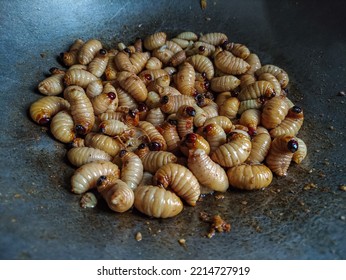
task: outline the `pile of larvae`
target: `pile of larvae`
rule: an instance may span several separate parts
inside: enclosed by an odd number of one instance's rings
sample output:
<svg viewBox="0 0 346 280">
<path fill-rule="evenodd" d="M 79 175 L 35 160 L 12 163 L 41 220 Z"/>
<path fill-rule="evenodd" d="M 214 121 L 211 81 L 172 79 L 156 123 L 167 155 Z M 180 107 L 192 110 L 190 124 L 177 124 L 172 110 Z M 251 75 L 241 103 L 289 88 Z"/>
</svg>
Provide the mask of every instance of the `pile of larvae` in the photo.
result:
<svg viewBox="0 0 346 280">
<path fill-rule="evenodd" d="M 71 181 L 71 192 L 81 195 L 90 194 L 106 201 L 110 209 L 117 212 L 124 212 L 133 208 L 150 217 L 167 218 L 178 214 L 186 207 L 192 207 L 201 201 L 200 196 L 226 192 L 230 187 L 247 191 L 260 190 L 269 186 L 274 176 L 285 176 L 292 161 L 298 164 L 306 157 L 307 149 L 304 141 L 296 136 L 302 126 L 304 118 L 302 108 L 296 105 L 287 97 L 289 78 L 287 73 L 276 65 L 268 64 L 262 65 L 259 57 L 243 44 L 230 41 L 226 34 L 218 32 L 199 34 L 187 31 L 169 39 L 166 32 L 157 32 L 142 38 L 137 38 L 127 45 L 121 42 L 113 48 L 105 48 L 100 40 L 93 38 L 86 41 L 77 38 L 65 52 L 60 54 L 61 69 L 56 67 L 50 69 L 51 75 L 39 83 L 38 90 L 44 96 L 31 104 L 30 113 L 32 120 L 41 125 L 46 125 L 52 136 L 59 142 L 66 143 L 67 151 L 66 157 L 75 168 Z"/>
</svg>

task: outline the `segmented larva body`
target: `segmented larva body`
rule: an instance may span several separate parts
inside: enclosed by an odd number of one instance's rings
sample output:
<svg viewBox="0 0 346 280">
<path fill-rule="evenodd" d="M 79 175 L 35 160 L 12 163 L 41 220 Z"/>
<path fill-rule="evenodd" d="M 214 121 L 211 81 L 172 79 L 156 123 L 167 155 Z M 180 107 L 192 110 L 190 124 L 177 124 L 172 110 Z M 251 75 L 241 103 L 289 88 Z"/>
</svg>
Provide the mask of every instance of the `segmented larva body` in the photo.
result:
<svg viewBox="0 0 346 280">
<path fill-rule="evenodd" d="M 300 107 L 296 106 L 293 106 L 293 107 L 289 109 L 288 113 L 284 120 L 277 126 L 269 131 L 272 138 L 277 137 L 281 135 L 296 135 L 299 131 L 302 125 L 304 120 L 304 116 L 303 111 Z"/>
<path fill-rule="evenodd" d="M 131 74 L 128 78 L 119 81 L 120 86 L 127 92 L 138 102 L 143 102 L 146 100 L 148 93 L 146 86 L 143 82 L 137 75 L 133 74 L 132 76 Z"/>
<path fill-rule="evenodd" d="M 274 97 L 276 93 L 275 94 L 274 89 L 271 83 L 267 81 L 257 81 L 247 86 L 240 91 L 238 95 L 238 99 L 241 101 L 249 100 L 252 99 L 256 99 L 260 97 L 270 98 Z"/>
<path fill-rule="evenodd" d="M 226 75 L 219 77 L 215 77 L 211 79 L 210 83 L 210 87 L 212 91 L 219 92 L 231 91 L 233 90 L 239 86 L 241 81 L 236 77 L 232 75 Z"/>
<path fill-rule="evenodd" d="M 85 137 L 85 146 L 96 148 L 104 151 L 113 157 L 116 156 L 122 147 L 118 140 L 106 135 L 98 133 L 90 132 Z"/>
<path fill-rule="evenodd" d="M 215 103 L 219 106 L 225 101 L 229 98 L 232 97 L 232 93 L 229 91 L 224 91 L 226 92 L 222 92 L 218 94 L 217 95 L 215 101 Z"/>
<path fill-rule="evenodd" d="M 123 108 L 133 109 L 137 108 L 137 103 L 135 99 L 127 92 L 120 87 L 119 86 L 116 90 L 118 98 L 118 107 Z"/>
<path fill-rule="evenodd" d="M 248 137 L 241 133 L 233 133 L 230 137 L 229 142 L 226 143 L 218 147 L 211 155 L 211 159 L 223 167 L 231 167 L 243 163 L 247 159 L 250 154 L 251 150 L 251 142 Z"/>
<path fill-rule="evenodd" d="M 156 108 L 160 107 L 161 105 L 160 101 L 161 97 L 160 96 L 157 92 L 153 91 L 149 91 L 148 94 L 148 96 L 145 102 L 149 109 Z"/>
<path fill-rule="evenodd" d="M 66 110 L 62 110 L 55 115 L 53 117 L 50 124 L 50 130 L 55 139 L 56 139 L 61 142 L 65 143 L 69 143 L 73 141 L 76 136 L 76 134 L 74 128 L 74 122 L 72 117 L 70 113 Z"/>
<path fill-rule="evenodd" d="M 216 46 L 220 45 L 229 40 L 226 34 L 218 32 L 213 32 L 211 33 L 207 33 L 199 37 L 199 41 L 200 41 Z"/>
<path fill-rule="evenodd" d="M 238 98 L 234 97 L 231 97 L 227 99 L 219 106 L 219 108 L 218 112 L 220 116 L 224 116 L 230 119 L 235 119 L 239 110 L 240 102 Z"/>
<path fill-rule="evenodd" d="M 236 75 L 244 74 L 250 67 L 250 65 L 244 60 L 238 57 L 234 56 L 231 52 L 224 50 L 222 51 L 221 51 L 215 56 L 214 61 L 215 66 L 225 74 Z"/>
<path fill-rule="evenodd" d="M 146 121 L 152 124 L 156 127 L 162 124 L 165 120 L 165 116 L 163 112 L 162 112 L 160 108 L 153 108 L 149 110 L 146 116 Z"/>
<path fill-rule="evenodd" d="M 93 74 L 86 70 L 73 68 L 74 69 L 69 69 L 66 73 L 64 77 L 64 81 L 65 85 L 69 86 L 71 85 L 75 85 L 79 86 L 83 88 L 86 88 L 90 82 L 92 82 L 98 80 L 99 78 L 93 75 Z"/>
<path fill-rule="evenodd" d="M 193 44 L 193 41 L 179 38 L 176 37 L 170 40 L 175 43 L 181 47 L 182 49 L 186 49 L 189 46 Z"/>
<path fill-rule="evenodd" d="M 211 123 L 206 125 L 205 125 L 203 129 L 203 134 L 205 137 L 210 146 L 210 153 L 213 153 L 217 148 L 226 143 L 227 139 L 226 133 L 225 132 L 221 126 L 215 123 Z"/>
<path fill-rule="evenodd" d="M 116 67 L 116 68 L 119 72 L 121 71 L 125 71 L 133 73 L 137 72 L 136 71 L 136 70 L 130 59 L 129 54 L 124 51 L 120 51 L 115 55 L 114 60 Z"/>
<path fill-rule="evenodd" d="M 218 105 L 214 102 L 210 102 L 208 105 L 201 107 L 204 111 L 206 113 L 207 119 L 218 116 L 219 115 L 218 111 L 219 109 Z"/>
<path fill-rule="evenodd" d="M 85 146 L 84 139 L 85 138 L 77 137 L 73 139 L 72 142 L 69 143 L 69 147 L 73 148 L 76 147 L 83 147 Z"/>
<path fill-rule="evenodd" d="M 243 45 L 245 44 L 235 43 L 230 43 L 228 44 L 227 44 L 225 49 L 228 51 L 229 51 L 234 55 L 240 58 L 245 60 L 249 57 L 250 53 L 250 51 L 247 46 Z"/>
<path fill-rule="evenodd" d="M 178 52 L 173 54 L 173 55 L 170 59 L 169 64 L 174 67 L 176 67 L 178 66 L 186 60 L 186 54 L 185 50 L 182 50 Z"/>
<path fill-rule="evenodd" d="M 165 70 L 161 69 L 148 69 L 141 71 L 138 75 L 138 76 L 146 86 L 151 82 L 162 76 L 166 76 L 167 74 L 167 72 Z"/>
<path fill-rule="evenodd" d="M 290 164 L 294 153 L 298 150 L 299 146 L 297 139 L 293 136 L 289 135 L 282 135 L 273 139 L 269 152 L 266 158 L 266 165 L 270 168 L 272 172 L 279 176 L 286 176 L 288 168 Z"/>
<path fill-rule="evenodd" d="M 267 155 L 269 151 L 271 143 L 271 138 L 269 134 L 270 133 L 259 133 L 253 137 L 251 141 L 252 145 L 251 151 L 249 156 L 246 161 L 246 162 L 251 164 L 258 163 L 262 163 Z"/>
<path fill-rule="evenodd" d="M 104 73 L 105 80 L 109 81 L 114 80 L 116 79 L 118 71 L 114 60 L 115 55 L 119 52 L 116 50 L 110 50 L 108 56 L 109 54 L 109 59 L 105 70 Z"/>
<path fill-rule="evenodd" d="M 193 120 L 194 124 L 194 126 L 199 127 L 203 126 L 208 117 L 207 113 L 200 107 L 196 104 L 192 106 L 195 109 L 195 113 L 196 112 Z"/>
<path fill-rule="evenodd" d="M 230 185 L 236 188 L 243 190 L 256 190 L 265 188 L 269 186 L 273 179 L 273 175 L 271 171 L 268 167 L 263 164 L 247 164 L 243 164 L 232 167 L 227 170 L 227 174 Z"/>
<path fill-rule="evenodd" d="M 255 133 L 257 129 L 257 126 L 260 124 L 261 120 L 261 111 L 257 109 L 249 109 L 245 111 L 244 111 L 241 116 L 239 122 L 239 124 L 246 126 L 249 130 L 249 132 L 251 135 Z"/>
<path fill-rule="evenodd" d="M 279 82 L 282 88 L 286 88 L 289 82 L 289 78 L 287 73 L 282 69 L 279 67 L 275 65 L 267 64 L 256 70 L 255 74 L 258 76 L 259 76 L 264 73 L 269 73 L 276 77 L 276 78 Z"/>
<path fill-rule="evenodd" d="M 211 159 L 204 150 L 200 149 L 190 150 L 188 158 L 188 167 L 196 177 L 201 185 L 215 191 L 221 192 L 225 192 L 229 186 L 227 175 L 224 169 L 218 164 L 211 160 Z"/>
<path fill-rule="evenodd" d="M 72 165 L 79 167 L 87 163 L 95 161 L 110 161 L 113 159 L 110 155 L 103 151 L 99 149 L 90 147 L 75 147 L 70 149 L 67 153 L 67 158 Z"/>
<path fill-rule="evenodd" d="M 175 163 L 168 163 L 158 169 L 153 178 L 154 183 L 165 188 L 169 188 L 187 203 L 192 206 L 195 206 L 198 199 L 200 195 L 200 187 L 199 183 L 197 179 L 189 169 L 182 165 Z"/>
<path fill-rule="evenodd" d="M 171 60 L 174 55 L 173 51 L 169 50 L 166 45 L 164 45 L 160 47 L 153 50 L 152 52 L 152 56 L 156 57 L 160 59 L 164 65 L 167 65 Z"/>
<path fill-rule="evenodd" d="M 240 115 L 245 111 L 249 109 L 260 109 L 262 107 L 263 103 L 260 97 L 256 99 L 252 99 L 246 100 L 240 102 L 238 110 L 238 114 Z"/>
<path fill-rule="evenodd" d="M 117 165 L 109 161 L 93 161 L 95 162 L 90 162 L 83 165 L 76 169 L 72 177 L 71 178 L 71 182 L 72 192 L 77 194 L 81 194 L 97 186 L 97 182 L 100 176 L 113 176 L 119 179 L 120 171 Z"/>
<path fill-rule="evenodd" d="M 295 163 L 300 164 L 305 158 L 307 154 L 307 147 L 304 141 L 300 138 L 296 137 L 296 139 L 298 142 L 299 149 L 294 153 L 292 159 Z"/>
<path fill-rule="evenodd" d="M 183 49 L 180 45 L 175 42 L 171 40 L 167 40 L 165 44 L 167 47 L 169 49 L 175 54 L 183 50 Z"/>
<path fill-rule="evenodd" d="M 148 52 L 134 52 L 136 53 L 132 53 L 129 58 L 134 68 L 134 73 L 137 74 L 141 72 L 144 68 L 148 61 L 150 57 L 150 53 Z"/>
<path fill-rule="evenodd" d="M 65 72 L 61 70 L 54 72 L 50 77 L 46 78 L 39 83 L 38 88 L 39 92 L 45 95 L 49 96 L 53 96 L 58 95 L 62 93 L 64 89 L 64 80 Z"/>
<path fill-rule="evenodd" d="M 154 174 L 147 172 L 143 172 L 143 176 L 141 181 L 138 186 L 139 187 L 148 185 L 152 185 L 153 183 L 153 178 Z"/>
<path fill-rule="evenodd" d="M 258 56 L 254 53 L 250 53 L 250 54 L 246 59 L 245 61 L 250 65 L 250 67 L 246 72 L 246 74 L 249 74 L 254 75 L 256 71 L 262 67 L 261 62 Z"/>
<path fill-rule="evenodd" d="M 166 142 L 167 146 L 167 151 L 174 153 L 174 154 L 178 152 L 176 151 L 179 151 L 180 137 L 179 137 L 176 125 L 175 125 L 168 121 L 166 121 L 161 124 L 161 125 L 157 127 L 157 129 L 161 134 L 164 138 Z"/>
<path fill-rule="evenodd" d="M 107 92 L 109 93 L 104 92 L 98 95 L 91 99 L 91 101 L 94 112 L 95 115 L 99 115 L 106 112 L 106 111 L 112 109 L 110 108 L 115 107 L 113 103 L 117 103 L 118 101 L 117 94 L 114 90 L 114 92 Z"/>
<path fill-rule="evenodd" d="M 65 66 L 70 66 L 79 63 L 78 60 L 78 54 L 79 50 L 84 43 L 84 41 L 80 39 L 76 39 L 67 52 L 64 52 L 60 53 L 60 58 Z"/>
<path fill-rule="evenodd" d="M 167 144 L 164 138 L 156 128 L 154 125 L 149 122 L 145 121 L 140 121 L 138 125 L 139 128 L 141 129 L 148 135 L 150 143 L 151 142 L 155 142 L 159 145 L 158 149 L 161 150 L 166 150 L 167 148 Z"/>
<path fill-rule="evenodd" d="M 117 135 L 119 135 L 130 129 L 126 124 L 121 121 L 113 119 L 108 119 L 110 120 L 106 120 L 102 121 L 99 125 L 99 128 L 100 132 L 113 137 Z"/>
<path fill-rule="evenodd" d="M 179 92 L 184 95 L 192 96 L 195 94 L 195 90 L 194 86 L 195 82 L 195 71 L 193 67 L 190 63 L 186 62 L 184 62 L 184 63 L 180 65 L 178 72 L 176 74 L 176 86 Z"/>
<path fill-rule="evenodd" d="M 82 45 L 79 51 L 78 56 L 78 60 L 80 64 L 86 65 L 90 63 L 94 58 L 97 53 L 102 49 L 102 43 L 98 40 L 94 39 L 90 39 Z"/>
<path fill-rule="evenodd" d="M 151 217 L 160 218 L 166 218 L 173 217 L 179 214 L 183 209 L 183 204 L 180 198 L 174 193 L 163 188 L 155 186 L 149 185 L 138 187 L 135 191 L 135 197 L 134 206 L 138 211 Z"/>
<path fill-rule="evenodd" d="M 180 145 L 180 149 L 183 154 L 187 157 L 189 156 L 189 151 L 192 150 L 201 149 L 205 151 L 207 155 L 208 154 L 210 153 L 210 145 L 206 139 L 201 135 L 194 133 L 188 133 L 182 140 Z"/>
<path fill-rule="evenodd" d="M 109 58 L 107 50 L 103 49 L 101 49 L 96 55 L 93 59 L 88 65 L 87 70 L 95 76 L 99 78 L 102 76 L 106 69 L 108 62 Z"/>
<path fill-rule="evenodd" d="M 285 101 L 285 97 L 283 96 L 275 96 L 264 104 L 261 117 L 261 123 L 265 128 L 270 129 L 277 127 L 285 118 L 288 112 L 289 108 L 286 102 Z"/>
<path fill-rule="evenodd" d="M 209 124 L 216 124 L 220 126 L 224 131 L 226 134 L 230 132 L 231 131 L 233 126 L 232 122 L 228 117 L 222 116 L 218 116 L 210 118 L 205 121 L 204 126 L 208 125 Z"/>
<path fill-rule="evenodd" d="M 153 50 L 162 46 L 165 44 L 167 38 L 167 34 L 164 32 L 158 32 L 145 37 L 145 38 L 143 42 L 144 48 L 150 51 L 151 50 Z"/>
<path fill-rule="evenodd" d="M 254 75 L 248 74 L 244 74 L 242 75 L 241 75 L 239 79 L 240 79 L 240 89 L 242 89 L 251 84 L 257 81 L 256 77 Z"/>
<path fill-rule="evenodd" d="M 116 212 L 122 213 L 127 211 L 133 206 L 134 202 L 134 192 L 126 183 L 119 179 L 113 180 L 112 178 L 111 182 L 107 182 L 107 179 L 103 179 L 107 176 L 100 176 L 99 183 L 97 188 L 99 192 L 105 200 L 110 209 Z"/>
<path fill-rule="evenodd" d="M 173 163 L 177 162 L 177 158 L 173 153 L 165 151 L 150 151 L 147 146 L 142 146 L 140 145 L 138 149 L 134 152 L 141 158 L 142 161 L 144 170 L 153 174 L 162 166 L 169 163 Z"/>
<path fill-rule="evenodd" d="M 214 77 L 214 66 L 211 60 L 207 57 L 202 55 L 197 54 L 187 58 L 186 61 L 190 63 L 194 68 L 196 72 L 203 73 L 203 71 L 206 75 L 206 77 L 209 81 L 210 80 Z"/>
<path fill-rule="evenodd" d="M 145 66 L 146 69 L 150 70 L 161 69 L 163 65 L 162 61 L 160 60 L 156 57 L 150 57 L 147 62 Z"/>
<path fill-rule="evenodd" d="M 177 38 L 190 41 L 190 40 L 193 41 L 197 41 L 198 39 L 198 35 L 196 33 L 189 31 L 185 31 L 180 33 L 175 37 Z"/>
<path fill-rule="evenodd" d="M 186 134 L 191 133 L 193 132 L 194 126 L 193 124 L 196 113 L 195 109 L 191 106 L 183 105 L 178 110 L 176 114 L 177 120 L 177 130 L 180 138 L 184 138 Z"/>
<path fill-rule="evenodd" d="M 208 57 L 212 56 L 215 52 L 215 46 L 211 44 L 205 42 L 197 41 L 196 43 L 195 41 L 191 47 L 193 47 L 190 51 L 189 55 L 193 55 L 197 54 L 202 55 Z M 188 50 L 187 51 L 188 53 Z"/>
<path fill-rule="evenodd" d="M 162 112 L 169 114 L 176 113 L 180 107 L 185 105 L 192 106 L 197 103 L 193 97 L 184 95 L 178 95 L 170 96 L 164 95 L 160 100 L 161 107 Z"/>
<path fill-rule="evenodd" d="M 141 160 L 138 155 L 137 155 L 133 152 L 125 150 L 121 150 L 119 153 L 119 157 L 121 158 L 122 165 L 120 179 L 123 181 L 133 190 L 138 186 L 142 179 L 144 170 L 142 161 Z"/>
<path fill-rule="evenodd" d="M 274 92 L 275 90 L 276 95 L 279 95 L 281 92 L 281 86 L 279 82 L 275 76 L 269 73 L 265 72 L 258 76 L 258 80 L 262 80 L 270 82 L 273 86 Z"/>
<path fill-rule="evenodd" d="M 90 132 L 94 125 L 95 121 L 94 109 L 90 100 L 87 96 L 83 88 L 76 86 L 68 86 L 64 92 L 64 96 L 70 104 L 70 111 L 74 121 L 75 125 L 75 129 L 78 134 L 84 135 Z"/>
<path fill-rule="evenodd" d="M 100 79 L 89 83 L 85 90 L 87 95 L 89 99 L 91 99 L 96 96 L 102 93 L 103 89 L 103 84 L 101 79 Z"/>
</svg>

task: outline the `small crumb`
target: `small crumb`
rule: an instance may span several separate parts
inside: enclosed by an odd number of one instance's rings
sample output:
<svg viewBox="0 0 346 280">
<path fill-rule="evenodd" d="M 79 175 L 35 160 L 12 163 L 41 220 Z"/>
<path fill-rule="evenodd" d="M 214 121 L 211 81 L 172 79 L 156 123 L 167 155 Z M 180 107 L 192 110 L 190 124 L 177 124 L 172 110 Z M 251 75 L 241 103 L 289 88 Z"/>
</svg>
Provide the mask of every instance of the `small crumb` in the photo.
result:
<svg viewBox="0 0 346 280">
<path fill-rule="evenodd" d="M 14 195 L 14 198 L 21 198 L 21 195 L 17 193 L 17 194 Z"/>
<path fill-rule="evenodd" d="M 91 192 L 87 192 L 81 197 L 80 202 L 80 206 L 83 208 L 94 208 L 97 204 L 97 199 L 95 195 Z"/>
<path fill-rule="evenodd" d="M 135 236 L 136 241 L 141 241 L 142 240 L 142 236 L 141 232 L 137 232 Z"/>
<path fill-rule="evenodd" d="M 340 219 L 344 221 L 345 219 L 346 221 L 346 216 L 340 216 Z"/>
<path fill-rule="evenodd" d="M 341 185 L 339 188 L 339 190 L 344 191 L 346 192 L 346 185 Z"/>
<path fill-rule="evenodd" d="M 209 238 L 212 238 L 215 234 L 217 232 L 230 232 L 231 228 L 231 225 L 223 220 L 220 215 L 214 215 L 212 219 L 212 223 L 211 224 L 210 229 L 206 236 Z"/>
<path fill-rule="evenodd" d="M 330 131 L 331 130 L 334 130 L 335 129 L 334 126 L 329 126 Z"/>
<path fill-rule="evenodd" d="M 218 200 L 224 199 L 225 195 L 224 197 L 224 194 L 220 193 L 217 193 L 217 195 L 216 193 L 214 197 Z"/>
<path fill-rule="evenodd" d="M 248 203 L 248 202 L 244 200 L 245 201 L 241 201 L 242 206 L 243 205 L 247 205 Z"/>
<path fill-rule="evenodd" d="M 212 19 L 210 17 L 206 17 L 205 19 L 206 21 L 210 21 Z"/>
<path fill-rule="evenodd" d="M 340 96 L 345 96 L 346 94 L 344 91 L 339 91 L 337 95 Z"/>
<path fill-rule="evenodd" d="M 182 238 L 183 239 L 179 239 L 178 242 L 180 245 L 185 246 L 186 246 L 186 240 Z"/>
<path fill-rule="evenodd" d="M 307 183 L 303 188 L 303 190 L 310 190 L 318 187 L 317 186 L 317 185 L 313 183 Z"/>
<path fill-rule="evenodd" d="M 41 58 L 45 58 L 46 57 L 46 53 L 40 53 Z"/>
</svg>

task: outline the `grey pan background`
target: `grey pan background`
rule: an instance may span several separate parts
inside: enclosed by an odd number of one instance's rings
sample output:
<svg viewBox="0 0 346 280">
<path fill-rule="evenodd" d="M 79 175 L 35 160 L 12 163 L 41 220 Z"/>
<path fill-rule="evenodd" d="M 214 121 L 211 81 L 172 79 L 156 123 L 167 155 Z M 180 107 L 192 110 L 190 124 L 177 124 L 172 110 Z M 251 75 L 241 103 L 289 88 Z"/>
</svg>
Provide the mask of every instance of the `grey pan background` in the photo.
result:
<svg viewBox="0 0 346 280">
<path fill-rule="evenodd" d="M 345 97 L 337 96 L 338 91 L 346 91 L 346 54 L 345 1 L 232 1 L 208 0 L 208 8 L 202 12 L 198 1 L 44 1 L 0 1 L 1 106 L 0 115 L 1 126 L 0 149 L 0 259 L 345 259 L 346 194 L 338 186 L 346 184 L 345 171 Z M 101 202 L 96 209 L 85 210 L 79 207 L 79 196 L 69 193 L 69 180 L 74 169 L 65 161 L 66 147 L 54 140 L 45 129 L 32 122 L 27 115 L 29 105 L 40 97 L 36 87 L 53 66 L 61 67 L 56 58 L 61 51 L 65 51 L 76 38 L 99 38 L 109 47 L 121 41 L 129 43 L 135 39 L 157 31 L 165 31 L 171 36 L 186 30 L 197 32 L 225 32 L 232 41 L 244 43 L 261 58 L 263 64 L 277 64 L 290 74 L 289 97 L 305 111 L 305 122 L 300 135 L 308 145 L 309 155 L 300 166 L 292 165 L 286 178 L 275 178 L 272 185 L 266 190 L 248 193 L 230 190 L 222 201 L 209 196 L 194 208 L 186 206 L 182 214 L 172 219 L 162 220 L 150 219 L 134 211 L 120 215 L 113 213 Z M 220 215 L 232 224 L 232 232 L 208 239 L 204 236 L 209 226 L 198 219 L 201 211 Z M 144 239 L 138 243 L 133 236 L 140 230 Z M 318 187 L 304 191 L 303 187 L 312 182 Z M 186 247 L 180 246 L 177 241 L 182 238 L 186 239 Z"/>
</svg>

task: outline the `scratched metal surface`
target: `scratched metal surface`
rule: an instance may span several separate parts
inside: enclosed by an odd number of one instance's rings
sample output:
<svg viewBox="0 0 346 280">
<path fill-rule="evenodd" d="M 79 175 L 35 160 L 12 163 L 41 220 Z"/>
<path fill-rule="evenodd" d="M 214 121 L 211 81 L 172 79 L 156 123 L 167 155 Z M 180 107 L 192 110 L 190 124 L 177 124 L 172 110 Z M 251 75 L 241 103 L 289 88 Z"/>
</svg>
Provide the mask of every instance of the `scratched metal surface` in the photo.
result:
<svg viewBox="0 0 346 280">
<path fill-rule="evenodd" d="M 120 1 L 0 1 L 1 102 L 0 119 L 1 123 L 0 152 L 0 259 L 345 259 L 346 194 L 338 186 L 346 184 L 345 171 L 345 105 L 346 97 L 338 96 L 337 92 L 346 90 L 346 31 L 344 23 L 345 1 L 330 1 L 326 4 L 307 1 L 208 1 L 207 9 L 202 11 L 197 1 Z M 55 58 L 77 38 L 98 38 L 109 46 L 121 41 L 127 42 L 159 30 L 166 31 L 170 36 L 182 31 L 207 32 L 218 31 L 226 33 L 231 40 L 245 44 L 261 58 L 263 64 L 272 63 L 284 68 L 290 75 L 290 98 L 305 109 L 305 122 L 300 135 L 308 145 L 309 155 L 300 166 L 292 165 L 286 178 L 275 179 L 268 189 L 256 192 L 228 191 L 222 201 L 209 196 L 194 208 L 186 206 L 180 216 L 165 220 L 149 219 L 134 210 L 124 214 L 111 213 L 102 202 L 94 209 L 85 210 L 79 207 L 79 196 L 69 193 L 69 179 L 74 170 L 65 161 L 65 146 L 53 140 L 46 129 L 34 124 L 27 115 L 29 105 L 40 97 L 36 89 L 38 82 L 44 78 L 52 66 L 60 66 Z M 205 237 L 209 225 L 198 219 L 201 211 L 220 215 L 233 226 L 230 233 L 221 233 L 210 239 Z M 143 240 L 138 242 L 134 239 L 137 232 L 142 232 Z M 308 183 L 314 183 L 316 188 L 303 190 Z M 187 246 L 180 246 L 177 241 L 183 237 Z"/>
</svg>

